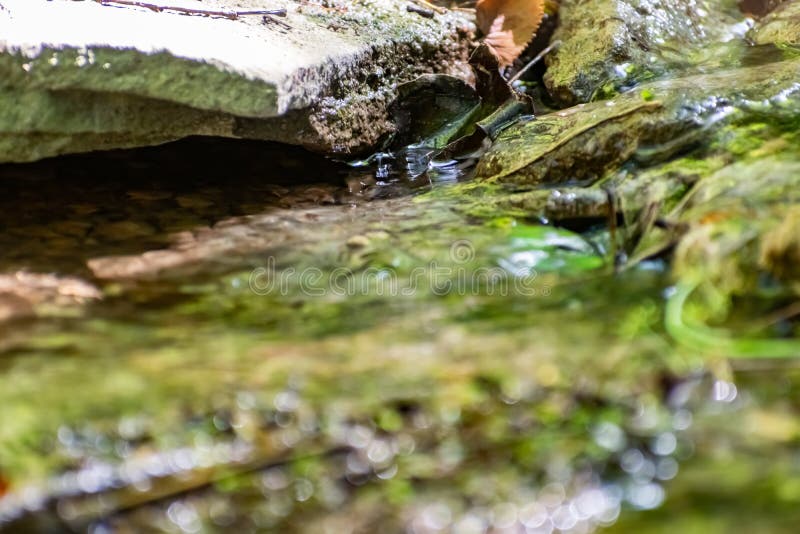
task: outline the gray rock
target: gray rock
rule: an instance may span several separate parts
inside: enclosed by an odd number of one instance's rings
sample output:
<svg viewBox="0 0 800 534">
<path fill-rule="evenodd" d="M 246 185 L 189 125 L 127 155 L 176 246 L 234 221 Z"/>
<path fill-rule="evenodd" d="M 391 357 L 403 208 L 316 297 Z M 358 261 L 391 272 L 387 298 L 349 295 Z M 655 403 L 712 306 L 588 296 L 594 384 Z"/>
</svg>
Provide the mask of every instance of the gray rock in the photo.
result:
<svg viewBox="0 0 800 534">
<path fill-rule="evenodd" d="M 691 54 L 703 55 L 709 45 L 737 38 L 744 30 L 734 4 L 729 0 L 693 0 L 677 2 L 670 0 L 562 0 L 559 13 L 560 24 L 552 39 L 562 41 L 562 47 L 547 57 L 548 68 L 544 82 L 556 101 L 565 106 L 588 102 L 596 98 L 609 96 L 621 89 L 676 68 L 682 68 L 702 59 Z"/>
<path fill-rule="evenodd" d="M 430 19 L 407 11 L 405 3 L 388 0 L 360 0 L 356 2 L 325 2 L 325 6 L 289 0 L 218 1 L 213 8 L 230 10 L 287 8 L 288 17 L 242 16 L 235 20 L 131 7 L 105 6 L 91 1 L 1 0 L 0 21 L 0 161 L 28 161 L 70 152 L 156 144 L 195 134 L 273 140 L 302 145 L 320 152 L 352 153 L 367 150 L 394 128 L 385 107 L 394 99 L 396 85 L 431 71 L 467 76 L 468 46 L 474 27 L 464 15 L 446 11 Z M 175 1 L 169 3 L 209 10 L 209 3 Z"/>
</svg>

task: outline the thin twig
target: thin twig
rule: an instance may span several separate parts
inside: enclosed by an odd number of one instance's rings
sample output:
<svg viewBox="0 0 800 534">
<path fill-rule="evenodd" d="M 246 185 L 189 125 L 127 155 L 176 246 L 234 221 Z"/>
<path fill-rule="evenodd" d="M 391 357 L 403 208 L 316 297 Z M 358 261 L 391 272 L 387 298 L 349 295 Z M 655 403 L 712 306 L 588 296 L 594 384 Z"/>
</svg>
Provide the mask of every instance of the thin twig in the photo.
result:
<svg viewBox="0 0 800 534">
<path fill-rule="evenodd" d="M 800 315 L 800 301 L 791 304 L 781 309 L 774 311 L 762 319 L 756 322 L 756 326 L 750 330 L 758 330 L 773 326 L 779 322 L 788 320 L 796 316 Z"/>
<path fill-rule="evenodd" d="M 435 14 L 432 10 L 425 8 L 412 4 L 407 4 L 407 11 L 409 12 L 418 14 L 426 18 L 433 18 Z"/>
<path fill-rule="evenodd" d="M 615 192 L 611 187 L 602 189 L 606 192 L 607 208 L 607 221 L 609 228 L 609 236 L 611 251 L 611 258 L 612 264 L 616 269 L 619 250 L 618 251 L 617 233 L 617 201 Z"/>
<path fill-rule="evenodd" d="M 431 3 L 426 0 L 410 0 L 413 2 L 438 14 L 444 14 L 447 10 L 447 9 L 436 5 Z"/>
<path fill-rule="evenodd" d="M 536 64 L 549 53 L 560 46 L 563 43 L 559 40 L 552 43 L 538 54 L 509 80 L 509 83 L 512 83 L 516 81 L 532 67 Z"/>
<path fill-rule="evenodd" d="M 113 6 L 117 5 L 124 6 L 140 7 L 157 12 L 169 11 L 189 15 L 194 15 L 225 18 L 231 20 L 238 20 L 241 16 L 256 15 L 260 15 L 264 16 L 268 15 L 284 17 L 288 14 L 285 8 L 269 10 L 243 10 L 231 11 L 211 10 L 161 5 L 135 0 L 93 0 L 103 6 Z"/>
<path fill-rule="evenodd" d="M 264 15 L 262 21 L 263 19 L 264 24 L 274 24 L 286 30 L 291 30 L 292 28 L 290 25 L 283 21 L 276 19 L 269 15 Z"/>
</svg>

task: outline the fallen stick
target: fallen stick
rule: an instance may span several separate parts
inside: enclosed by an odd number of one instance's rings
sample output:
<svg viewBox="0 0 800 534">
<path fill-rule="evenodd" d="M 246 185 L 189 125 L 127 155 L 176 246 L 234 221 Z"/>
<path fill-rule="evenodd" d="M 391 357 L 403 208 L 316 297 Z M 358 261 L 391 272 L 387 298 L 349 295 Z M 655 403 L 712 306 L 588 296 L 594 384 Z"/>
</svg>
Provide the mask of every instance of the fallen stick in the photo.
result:
<svg viewBox="0 0 800 534">
<path fill-rule="evenodd" d="M 425 8 L 438 14 L 442 14 L 446 13 L 447 9 L 436 5 L 426 0 L 410 0 L 413 2 L 424 8 Z"/>
<path fill-rule="evenodd" d="M 510 84 L 515 82 L 523 75 L 533 66 L 537 64 L 540 61 L 549 53 L 553 50 L 559 47 L 563 43 L 559 40 L 552 43 L 542 51 L 514 75 L 508 82 Z"/>
<path fill-rule="evenodd" d="M 239 10 L 235 11 L 213 10 L 160 5 L 136 0 L 93 0 L 103 6 L 128 6 L 145 8 L 157 12 L 169 11 L 189 15 L 193 15 L 224 18 L 232 20 L 238 20 L 241 16 L 256 15 L 268 15 L 284 17 L 288 14 L 285 8 L 269 10 Z"/>
<path fill-rule="evenodd" d="M 418 14 L 426 18 L 433 18 L 435 13 L 431 10 L 412 4 L 407 4 L 407 11 L 409 12 Z"/>
</svg>

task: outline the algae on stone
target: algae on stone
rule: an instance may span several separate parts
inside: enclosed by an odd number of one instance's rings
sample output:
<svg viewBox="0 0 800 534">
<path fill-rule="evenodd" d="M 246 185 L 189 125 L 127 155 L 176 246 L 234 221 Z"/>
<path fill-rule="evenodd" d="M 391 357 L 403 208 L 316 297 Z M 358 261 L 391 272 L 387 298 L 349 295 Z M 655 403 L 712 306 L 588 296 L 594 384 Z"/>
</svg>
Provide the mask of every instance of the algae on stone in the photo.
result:
<svg viewBox="0 0 800 534">
<path fill-rule="evenodd" d="M 741 19 L 729 0 L 694 0 L 687 2 L 675 2 L 667 0 L 562 0 L 560 4 L 559 13 L 560 25 L 551 39 L 562 41 L 561 46 L 547 57 L 548 68 L 544 80 L 550 94 L 560 105 L 571 105 L 613 95 L 621 89 L 630 87 L 645 80 L 684 68 L 692 63 L 691 52 L 700 52 L 712 45 L 730 40 L 737 35 L 736 25 Z"/>
<path fill-rule="evenodd" d="M 464 211 L 481 216 L 497 211 L 516 217 L 540 217 L 553 221 L 581 218 L 608 220 L 622 216 L 626 226 L 620 230 L 623 241 L 615 244 L 629 255 L 632 265 L 674 248 L 671 271 L 675 281 L 686 286 L 702 284 L 701 298 L 718 321 L 726 319 L 735 298 L 756 299 L 774 307 L 798 291 L 798 271 L 792 266 L 797 256 L 796 178 L 799 144 L 796 132 L 798 105 L 796 80 L 800 64 L 797 59 L 784 59 L 763 64 L 649 83 L 610 100 L 577 106 L 515 125 L 505 131 L 477 166 L 479 184 L 465 187 Z M 471 201 L 470 189 L 477 191 Z"/>
<path fill-rule="evenodd" d="M 726 118 L 737 113 L 773 109 L 776 114 L 792 114 L 792 108 L 785 101 L 796 92 L 796 77 L 800 69 L 800 60 L 787 60 L 759 66 L 653 82 L 611 100 L 576 106 L 512 126 L 503 132 L 479 164 L 475 176 L 484 181 L 530 186 L 599 180 L 607 172 L 632 159 L 641 161 L 645 164 L 665 160 L 698 143 L 723 124 Z"/>
</svg>

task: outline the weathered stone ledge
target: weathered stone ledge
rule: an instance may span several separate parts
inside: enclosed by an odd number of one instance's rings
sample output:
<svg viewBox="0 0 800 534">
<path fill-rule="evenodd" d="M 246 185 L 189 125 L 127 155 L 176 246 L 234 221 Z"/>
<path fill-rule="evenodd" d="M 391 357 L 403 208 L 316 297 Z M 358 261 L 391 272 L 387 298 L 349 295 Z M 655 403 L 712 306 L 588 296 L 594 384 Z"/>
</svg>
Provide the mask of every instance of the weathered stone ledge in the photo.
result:
<svg viewBox="0 0 800 534">
<path fill-rule="evenodd" d="M 407 11 L 407 2 L 389 0 L 327 1 L 320 4 L 287 0 L 260 0 L 204 2 L 173 0 L 160 4 L 223 10 L 287 9 L 287 17 L 243 16 L 233 20 L 132 7 L 109 6 L 90 1 L 2 0 L 0 14 L 0 161 L 29 161 L 64 153 L 155 144 L 192 135 L 207 135 L 272 140 L 301 145 L 320 152 L 356 153 L 369 149 L 394 128 L 385 108 L 394 98 L 396 85 L 429 71 L 468 76 L 466 62 L 474 27 L 465 15 L 446 11 L 429 19 Z"/>
</svg>

